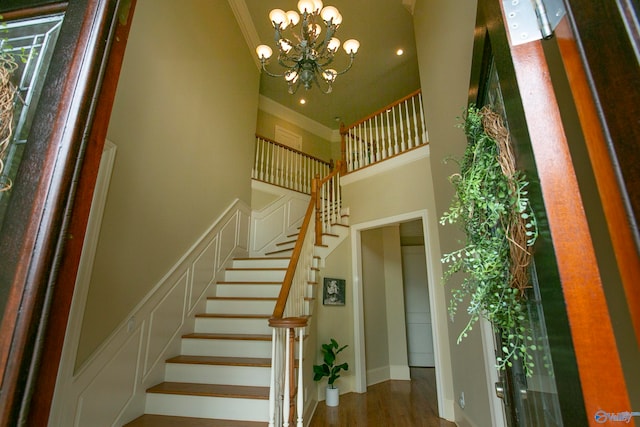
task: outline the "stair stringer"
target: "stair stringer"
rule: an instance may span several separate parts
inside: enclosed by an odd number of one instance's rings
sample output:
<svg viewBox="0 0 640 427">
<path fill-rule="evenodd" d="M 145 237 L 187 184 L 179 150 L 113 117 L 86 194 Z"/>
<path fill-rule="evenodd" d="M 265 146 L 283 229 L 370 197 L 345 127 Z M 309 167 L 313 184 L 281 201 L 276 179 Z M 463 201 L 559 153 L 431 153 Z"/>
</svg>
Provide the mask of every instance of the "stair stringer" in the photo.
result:
<svg viewBox="0 0 640 427">
<path fill-rule="evenodd" d="M 316 244 L 314 252 L 314 255 L 318 256 L 320 260 L 318 267 L 324 267 L 326 258 L 329 255 L 350 235 L 349 218 L 349 207 L 342 209 L 339 223 L 335 223 L 331 225 L 330 230 L 322 236 L 322 244 Z"/>
</svg>

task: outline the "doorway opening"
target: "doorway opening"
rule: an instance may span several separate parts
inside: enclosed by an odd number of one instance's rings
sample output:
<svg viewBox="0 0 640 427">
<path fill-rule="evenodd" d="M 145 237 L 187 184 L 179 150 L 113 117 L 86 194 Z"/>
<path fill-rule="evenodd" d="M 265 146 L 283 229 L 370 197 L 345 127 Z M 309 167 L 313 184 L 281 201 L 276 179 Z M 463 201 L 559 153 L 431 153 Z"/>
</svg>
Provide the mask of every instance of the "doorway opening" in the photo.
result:
<svg viewBox="0 0 640 427">
<path fill-rule="evenodd" d="M 362 393 L 367 390 L 367 386 L 391 379 L 410 380 L 410 364 L 417 366 L 431 366 L 435 369 L 438 411 L 442 418 L 453 419 L 453 400 L 446 392 L 452 389 L 445 295 L 434 272 L 433 264 L 439 260 L 433 260 L 428 233 L 428 214 L 425 210 L 372 221 L 351 226 L 354 297 L 355 385 L 356 391 Z M 409 275 L 422 276 L 422 280 L 410 286 L 407 296 L 403 277 L 403 251 L 406 263 L 413 269 L 419 258 L 421 264 Z M 407 303 L 405 299 L 419 296 L 418 304 Z M 408 357 L 413 352 L 411 363 Z"/>
</svg>

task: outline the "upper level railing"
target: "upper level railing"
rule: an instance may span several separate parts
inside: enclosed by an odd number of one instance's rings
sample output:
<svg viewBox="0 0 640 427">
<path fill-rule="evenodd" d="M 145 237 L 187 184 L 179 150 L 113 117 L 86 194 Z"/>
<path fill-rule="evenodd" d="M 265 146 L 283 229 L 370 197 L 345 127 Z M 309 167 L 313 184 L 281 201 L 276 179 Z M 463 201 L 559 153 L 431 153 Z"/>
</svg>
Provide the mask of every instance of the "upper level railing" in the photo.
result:
<svg viewBox="0 0 640 427">
<path fill-rule="evenodd" d="M 426 130 L 421 92 L 418 90 L 349 126 L 341 126 L 342 159 L 345 163 L 343 174 L 355 171 L 423 145 L 428 142 L 428 134 Z"/>
<path fill-rule="evenodd" d="M 254 163 L 251 178 L 307 194 L 311 194 L 311 180 L 318 175 L 323 177 L 328 174 L 332 167 L 331 163 L 320 159 L 264 137 L 256 135 L 256 143 Z"/>
</svg>

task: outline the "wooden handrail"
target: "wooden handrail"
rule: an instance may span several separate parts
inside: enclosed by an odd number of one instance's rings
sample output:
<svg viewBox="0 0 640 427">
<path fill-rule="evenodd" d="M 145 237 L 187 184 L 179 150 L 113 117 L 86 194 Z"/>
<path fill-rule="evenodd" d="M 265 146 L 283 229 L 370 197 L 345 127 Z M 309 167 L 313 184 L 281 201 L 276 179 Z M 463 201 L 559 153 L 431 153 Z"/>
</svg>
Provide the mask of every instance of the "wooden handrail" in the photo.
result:
<svg viewBox="0 0 640 427">
<path fill-rule="evenodd" d="M 306 327 L 308 320 L 308 316 L 302 316 L 298 317 L 277 318 L 273 317 L 269 319 L 269 326 L 277 328 L 295 328 Z"/>
<path fill-rule="evenodd" d="M 258 138 L 285 149 L 296 153 L 300 155 L 317 161 L 326 165 L 331 169 L 332 161 L 327 161 L 303 152 L 291 147 L 278 142 L 269 138 L 262 136 L 258 134 L 255 134 L 256 138 Z"/>
<path fill-rule="evenodd" d="M 350 129 L 355 127 L 389 110 L 407 100 L 421 93 L 421 89 L 417 89 L 417 90 L 394 102 L 384 107 L 348 126 L 340 127 L 340 134 L 346 134 Z"/>
<path fill-rule="evenodd" d="M 322 228 L 320 220 L 320 204 L 319 189 L 327 182 L 333 178 L 339 173 L 342 166 L 342 161 L 338 161 L 334 170 L 325 177 L 321 179 L 317 177 L 313 179 L 312 184 L 311 197 L 296 241 L 288 268 L 285 274 L 284 280 L 269 323 L 273 326 L 278 327 L 283 315 L 301 254 L 305 238 L 315 209 L 316 214 L 315 223 L 315 231 L 316 243 L 321 242 L 322 236 Z M 299 327 L 306 326 L 306 318 L 299 318 L 304 320 L 304 324 Z"/>
<path fill-rule="evenodd" d="M 277 324 L 278 320 L 282 319 L 292 284 L 296 269 L 302 250 L 304 242 L 309 226 L 315 205 L 315 193 L 317 193 L 317 186 L 312 185 L 312 192 L 310 201 L 294 247 L 290 262 L 284 278 L 283 283 L 270 320 L 270 324 Z M 317 178 L 312 181 L 317 184 Z M 303 326 L 306 326 L 306 319 Z"/>
</svg>

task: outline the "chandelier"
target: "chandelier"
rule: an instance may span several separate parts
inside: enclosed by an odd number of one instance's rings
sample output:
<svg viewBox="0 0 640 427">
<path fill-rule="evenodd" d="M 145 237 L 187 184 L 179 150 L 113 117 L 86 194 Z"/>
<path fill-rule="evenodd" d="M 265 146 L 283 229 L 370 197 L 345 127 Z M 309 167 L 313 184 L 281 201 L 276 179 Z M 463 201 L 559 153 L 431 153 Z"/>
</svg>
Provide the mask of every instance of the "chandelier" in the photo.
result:
<svg viewBox="0 0 640 427">
<path fill-rule="evenodd" d="M 336 77 L 348 71 L 351 67 L 360 44 L 357 40 L 351 39 L 344 42 L 342 46 L 350 59 L 348 66 L 340 72 L 328 67 L 332 62 L 342 42 L 333 36 L 343 20 L 337 8 L 330 6 L 324 6 L 321 0 L 300 0 L 297 6 L 300 13 L 292 10 L 286 12 L 280 9 L 274 9 L 269 14 L 269 18 L 275 30 L 275 39 L 278 50 L 278 64 L 287 70 L 280 74 L 274 74 L 267 70 L 266 65 L 273 52 L 269 46 L 261 45 L 256 48 L 256 52 L 261 63 L 262 70 L 271 77 L 283 77 L 288 85 L 288 92 L 294 94 L 302 84 L 307 91 L 315 83 L 323 93 L 330 93 Z M 324 22 L 325 30 L 323 36 L 320 21 Z M 284 34 L 289 29 L 289 36 Z"/>
</svg>

